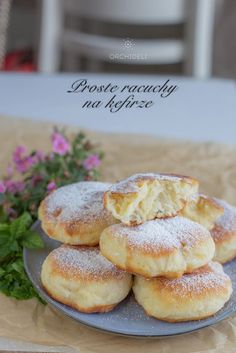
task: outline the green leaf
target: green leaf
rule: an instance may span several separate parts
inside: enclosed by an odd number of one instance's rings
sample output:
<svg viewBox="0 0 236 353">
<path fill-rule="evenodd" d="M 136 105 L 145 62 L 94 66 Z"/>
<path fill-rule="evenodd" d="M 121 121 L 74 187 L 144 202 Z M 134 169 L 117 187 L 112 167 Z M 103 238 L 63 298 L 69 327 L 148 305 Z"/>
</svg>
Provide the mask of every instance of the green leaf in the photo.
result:
<svg viewBox="0 0 236 353">
<path fill-rule="evenodd" d="M 1 245 L 0 252 L 0 261 L 4 260 L 11 252 L 11 249 L 8 245 L 7 243 L 6 245 L 2 246 Z"/>
<path fill-rule="evenodd" d="M 14 256 L 12 255 L 20 250 L 20 248 L 18 244 L 17 241 L 12 240 L 10 239 L 6 239 L 4 243 L 3 241 L 0 246 L 0 260 L 2 260 L 9 255 Z"/>
<path fill-rule="evenodd" d="M 0 193 L 0 204 L 2 204 L 4 200 L 4 194 L 2 193 Z"/>
<path fill-rule="evenodd" d="M 17 299 L 22 300 L 29 299 L 33 297 L 37 297 L 42 302 L 41 298 L 38 296 L 25 272 L 22 258 L 18 258 L 14 261 L 9 263 L 4 267 L 0 268 L 0 289 L 5 295 L 13 297 Z"/>
<path fill-rule="evenodd" d="M 35 294 L 34 292 L 28 283 L 19 285 L 19 283 L 15 284 L 13 289 L 11 291 L 11 296 L 19 300 L 26 300 L 31 298 L 35 296 Z"/>
<path fill-rule="evenodd" d="M 23 242 L 23 246 L 30 249 L 39 249 L 44 247 L 44 244 L 40 236 L 37 232 L 30 230 L 24 234 Z"/>
<path fill-rule="evenodd" d="M 12 251 L 11 246 L 12 245 L 8 235 L 6 233 L 5 235 L 1 235 L 0 240 L 0 260 L 1 260 L 5 257 L 9 255 L 11 252 Z"/>
<path fill-rule="evenodd" d="M 12 237 L 17 238 L 21 237 L 27 230 L 30 226 L 32 222 L 32 219 L 29 213 L 27 212 L 25 212 L 18 218 L 11 223 L 10 228 L 10 232 L 12 236 Z"/>
<path fill-rule="evenodd" d="M 23 276 L 25 277 L 25 273 L 23 261 L 22 259 L 17 259 L 16 261 L 11 264 L 11 269 L 14 270 L 19 273 Z"/>
<path fill-rule="evenodd" d="M 2 223 L 7 221 L 8 219 L 8 217 L 2 205 L 0 205 L 0 222 Z"/>
<path fill-rule="evenodd" d="M 3 233 L 1 232 L 5 233 L 9 232 L 10 228 L 10 226 L 9 225 L 5 223 L 1 223 L 0 226 L 0 233 Z"/>
</svg>

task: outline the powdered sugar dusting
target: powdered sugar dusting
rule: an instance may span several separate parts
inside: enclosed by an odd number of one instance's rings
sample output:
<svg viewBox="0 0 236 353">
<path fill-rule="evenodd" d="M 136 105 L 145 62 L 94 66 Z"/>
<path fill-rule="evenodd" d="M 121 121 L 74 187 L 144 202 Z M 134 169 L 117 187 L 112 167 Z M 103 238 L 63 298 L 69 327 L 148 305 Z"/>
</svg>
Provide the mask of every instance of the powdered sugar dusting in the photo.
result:
<svg viewBox="0 0 236 353">
<path fill-rule="evenodd" d="M 140 174 L 135 174 L 126 179 L 123 180 L 113 185 L 110 189 L 110 191 L 115 192 L 121 192 L 123 193 L 134 192 L 138 191 L 138 188 L 136 184 L 139 179 L 151 179 L 164 180 L 168 181 L 175 182 L 188 178 L 190 181 L 190 178 L 188 177 L 169 174 L 148 173 L 138 173 Z"/>
<path fill-rule="evenodd" d="M 222 267 L 219 263 L 215 262 L 210 262 L 209 264 L 196 270 L 192 273 L 188 274 L 184 274 L 181 278 L 173 279 L 159 278 L 158 281 L 160 281 L 162 286 L 173 293 L 182 296 L 188 296 L 192 294 L 190 293 L 194 293 L 201 294 L 204 290 L 213 289 L 217 291 L 227 287 L 230 280 L 229 276 L 224 273 Z"/>
<path fill-rule="evenodd" d="M 175 236 L 182 245 L 190 247 L 200 240 L 206 239 L 210 237 L 210 233 L 209 232 L 206 228 L 199 224 L 183 217 L 178 216 L 173 218 L 162 219 L 160 220 L 160 224 L 173 236 Z"/>
<path fill-rule="evenodd" d="M 215 223 L 215 225 L 224 228 L 225 231 L 236 232 L 236 208 L 227 203 L 226 201 L 218 199 L 215 198 L 214 200 L 222 207 L 224 208 L 224 214 L 220 217 L 219 217 Z"/>
<path fill-rule="evenodd" d="M 161 251 L 186 246 L 190 247 L 200 240 L 205 238 L 209 238 L 210 234 L 207 229 L 199 224 L 179 216 L 163 219 L 158 219 L 146 222 L 141 225 L 130 227 L 128 227 L 122 224 L 112 225 L 113 230 L 112 231 L 113 235 L 117 237 L 127 237 L 128 242 L 131 246 L 140 247 L 144 249 L 158 252 Z"/>
<path fill-rule="evenodd" d="M 80 182 L 65 186 L 58 189 L 47 197 L 46 202 L 46 209 L 47 215 L 53 217 L 57 217 L 61 221 L 70 221 L 74 219 L 81 219 L 86 222 L 94 218 L 96 219 L 102 217 L 109 217 L 109 213 L 104 209 L 103 204 L 103 198 L 104 192 L 112 185 L 108 183 L 94 182 Z"/>
<path fill-rule="evenodd" d="M 56 249 L 50 254 L 60 269 L 66 271 L 68 275 L 73 277 L 77 276 L 82 277 L 99 278 L 114 277 L 121 278 L 125 276 L 125 272 L 115 267 L 112 263 L 102 256 L 98 248 L 88 247 L 83 247 L 67 245 L 63 245 Z"/>
</svg>

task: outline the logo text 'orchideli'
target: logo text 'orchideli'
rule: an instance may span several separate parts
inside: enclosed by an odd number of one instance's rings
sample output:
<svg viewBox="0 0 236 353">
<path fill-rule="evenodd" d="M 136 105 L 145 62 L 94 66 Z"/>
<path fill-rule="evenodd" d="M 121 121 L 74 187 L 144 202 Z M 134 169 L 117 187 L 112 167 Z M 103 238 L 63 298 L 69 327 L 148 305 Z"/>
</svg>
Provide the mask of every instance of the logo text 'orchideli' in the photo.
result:
<svg viewBox="0 0 236 353">
<path fill-rule="evenodd" d="M 118 61 L 126 60 L 124 61 L 134 60 L 138 61 L 147 60 L 148 56 L 147 53 L 144 52 L 140 50 L 136 49 L 135 41 L 130 38 L 126 38 L 121 41 L 119 49 L 115 52 L 110 53 L 108 58 L 112 61 Z"/>
</svg>

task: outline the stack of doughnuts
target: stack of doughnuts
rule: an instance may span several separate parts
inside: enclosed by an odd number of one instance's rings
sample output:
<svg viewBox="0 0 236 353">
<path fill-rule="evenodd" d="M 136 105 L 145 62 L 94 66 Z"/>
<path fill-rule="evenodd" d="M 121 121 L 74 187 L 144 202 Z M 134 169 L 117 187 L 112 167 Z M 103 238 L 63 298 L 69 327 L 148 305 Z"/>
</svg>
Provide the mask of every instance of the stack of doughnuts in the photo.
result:
<svg viewBox="0 0 236 353">
<path fill-rule="evenodd" d="M 173 322 L 202 319 L 214 314 L 223 307 L 230 297 L 232 292 L 231 280 L 224 272 L 221 264 L 236 256 L 236 209 L 222 201 L 198 193 L 199 182 L 190 177 L 180 175 L 147 173 L 134 175 L 129 178 L 115 184 L 96 182 L 81 182 L 59 188 L 44 199 L 39 208 L 39 216 L 43 230 L 49 236 L 63 243 L 60 247 L 52 251 L 44 261 L 41 274 L 42 285 L 51 297 L 80 311 L 89 313 L 110 311 L 127 296 L 132 288 L 137 301 L 144 309 L 147 314 L 161 320 Z"/>
<path fill-rule="evenodd" d="M 65 243 L 50 253 L 44 262 L 42 267 L 41 278 L 43 286 L 50 296 L 62 303 L 70 306 L 80 311 L 89 313 L 96 312 L 106 312 L 111 310 L 128 295 L 132 286 L 132 275 L 119 269 L 105 258 L 101 254 L 98 247 L 100 235 L 103 230 L 117 221 L 112 216 L 103 206 L 103 201 L 104 193 L 111 187 L 110 183 L 92 182 L 81 182 L 59 188 L 44 199 L 39 208 L 39 216 L 44 232 L 50 237 Z"/>
</svg>

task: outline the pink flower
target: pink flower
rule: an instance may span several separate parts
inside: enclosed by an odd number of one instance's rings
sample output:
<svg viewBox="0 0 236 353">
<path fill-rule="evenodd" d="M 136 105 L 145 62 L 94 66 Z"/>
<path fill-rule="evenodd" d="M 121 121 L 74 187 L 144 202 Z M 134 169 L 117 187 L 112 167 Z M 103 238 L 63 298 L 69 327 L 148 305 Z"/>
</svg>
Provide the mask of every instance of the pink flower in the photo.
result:
<svg viewBox="0 0 236 353">
<path fill-rule="evenodd" d="M 56 186 L 55 182 L 51 181 L 47 186 L 47 190 L 50 192 L 56 189 Z"/>
<path fill-rule="evenodd" d="M 11 192 L 9 193 L 14 193 L 15 191 L 15 182 L 11 180 L 6 180 L 5 183 L 6 191 Z"/>
<path fill-rule="evenodd" d="M 24 182 L 22 181 L 19 181 L 15 182 L 15 192 L 22 192 L 24 190 L 25 186 Z"/>
<path fill-rule="evenodd" d="M 55 153 L 63 156 L 64 155 L 70 151 L 70 145 L 68 141 L 66 140 L 64 136 L 57 132 L 54 132 L 52 136 L 53 152 Z"/>
<path fill-rule="evenodd" d="M 30 157 L 25 157 L 25 158 L 20 160 L 17 162 L 16 163 L 16 170 L 20 173 L 26 173 L 30 168 L 34 163 L 35 165 L 35 161 L 33 157 L 29 156 Z"/>
<path fill-rule="evenodd" d="M 25 187 L 24 182 L 20 181 L 18 181 L 6 180 L 5 183 L 6 190 L 11 193 L 14 193 L 23 191 L 24 187 Z"/>
<path fill-rule="evenodd" d="M 45 153 L 44 152 L 39 150 L 40 151 L 36 151 L 35 156 L 34 156 L 37 162 L 39 162 L 43 161 L 45 157 Z"/>
<path fill-rule="evenodd" d="M 23 159 L 23 154 L 27 153 L 26 152 L 26 150 L 25 146 L 21 145 L 20 145 L 14 150 L 13 155 L 13 161 L 16 163 Z"/>
<path fill-rule="evenodd" d="M 26 152 L 26 148 L 23 146 L 18 146 L 13 153 L 13 160 L 15 164 L 16 170 L 20 173 L 25 173 L 29 170 L 31 166 L 37 162 L 34 157 L 30 156 L 26 156 L 24 155 Z"/>
<path fill-rule="evenodd" d="M 0 193 L 5 193 L 6 191 L 6 187 L 3 181 L 0 181 Z"/>
<path fill-rule="evenodd" d="M 86 159 L 84 160 L 83 165 L 86 170 L 91 170 L 98 167 L 99 166 L 101 162 L 98 156 L 99 155 L 93 154 L 95 155 L 91 155 Z"/>
</svg>

